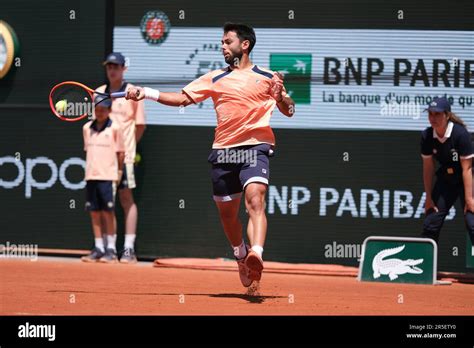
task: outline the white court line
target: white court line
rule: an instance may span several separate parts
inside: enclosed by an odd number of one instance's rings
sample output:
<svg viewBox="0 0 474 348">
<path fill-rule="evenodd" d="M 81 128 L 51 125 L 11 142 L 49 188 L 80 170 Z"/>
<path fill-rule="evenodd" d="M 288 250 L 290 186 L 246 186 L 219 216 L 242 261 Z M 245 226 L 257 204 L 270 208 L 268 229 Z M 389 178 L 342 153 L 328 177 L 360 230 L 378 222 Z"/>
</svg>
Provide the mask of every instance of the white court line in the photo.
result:
<svg viewBox="0 0 474 348">
<path fill-rule="evenodd" d="M 81 262 L 80 258 L 74 257 L 51 256 L 39 256 L 38 255 L 37 260 L 41 261 L 58 262 L 64 262 L 75 263 L 88 264 L 85 262 Z M 124 267 L 141 266 L 149 266 L 153 265 L 153 261 L 140 261 L 134 264 L 122 264 L 118 263 L 114 265 L 118 264 Z M 32 261 L 28 258 L 0 258 L 0 262 L 2 260 L 22 260 L 30 262 L 35 262 L 37 261 Z M 106 264 L 104 263 L 96 262 L 99 264 Z M 90 264 L 95 264 L 93 263 L 87 263 Z"/>
</svg>

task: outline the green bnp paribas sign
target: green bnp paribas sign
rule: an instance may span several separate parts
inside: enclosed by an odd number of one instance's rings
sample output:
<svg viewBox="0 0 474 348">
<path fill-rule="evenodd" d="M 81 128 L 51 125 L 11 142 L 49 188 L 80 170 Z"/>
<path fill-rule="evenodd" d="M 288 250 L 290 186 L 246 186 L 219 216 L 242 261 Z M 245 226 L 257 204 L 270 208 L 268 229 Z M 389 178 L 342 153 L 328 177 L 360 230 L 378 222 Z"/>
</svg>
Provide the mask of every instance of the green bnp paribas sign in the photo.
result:
<svg viewBox="0 0 474 348">
<path fill-rule="evenodd" d="M 295 102 L 297 104 L 310 104 L 311 100 L 311 82 L 312 60 L 312 54 L 290 53 L 272 53 L 270 56 L 270 69 L 274 71 L 282 73 L 284 76 L 284 84 L 287 92 Z"/>
</svg>

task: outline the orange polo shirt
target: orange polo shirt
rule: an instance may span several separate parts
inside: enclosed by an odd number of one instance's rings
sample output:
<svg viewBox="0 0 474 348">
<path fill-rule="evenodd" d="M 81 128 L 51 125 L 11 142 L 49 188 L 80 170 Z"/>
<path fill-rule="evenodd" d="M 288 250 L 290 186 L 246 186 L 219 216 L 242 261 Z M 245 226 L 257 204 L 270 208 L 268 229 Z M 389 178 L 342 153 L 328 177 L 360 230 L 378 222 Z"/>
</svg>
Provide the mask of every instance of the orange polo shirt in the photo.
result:
<svg viewBox="0 0 474 348">
<path fill-rule="evenodd" d="M 114 181 L 118 180 L 118 164 L 117 153 L 125 150 L 122 131 L 116 122 L 109 119 L 105 124 L 102 129 L 97 129 L 96 125 L 96 121 L 88 121 L 83 127 L 84 151 L 86 151 L 86 163 L 85 180 L 109 180 Z"/>
<path fill-rule="evenodd" d="M 217 120 L 217 126 L 215 130 L 214 149 L 225 148 L 266 143 L 275 145 L 275 138 L 269 123 L 276 104 L 275 100 L 271 95 L 271 89 L 273 85 L 272 79 L 274 72 L 254 65 L 245 69 L 234 69 L 228 68 L 211 71 L 185 86 L 183 90 L 196 104 L 210 97 L 213 99 Z M 286 95 L 285 89 L 282 94 Z"/>
</svg>

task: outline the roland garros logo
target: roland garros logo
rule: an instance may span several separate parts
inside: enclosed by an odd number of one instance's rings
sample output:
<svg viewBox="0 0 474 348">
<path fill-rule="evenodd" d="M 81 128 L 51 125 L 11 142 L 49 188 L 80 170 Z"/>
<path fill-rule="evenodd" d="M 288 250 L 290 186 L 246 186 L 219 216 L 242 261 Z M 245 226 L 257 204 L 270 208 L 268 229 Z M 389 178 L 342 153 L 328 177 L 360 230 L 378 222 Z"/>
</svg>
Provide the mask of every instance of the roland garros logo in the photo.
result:
<svg viewBox="0 0 474 348">
<path fill-rule="evenodd" d="M 144 16 L 141 21 L 141 26 L 140 24 L 141 32 L 143 37 L 146 42 L 152 45 L 159 45 L 165 41 L 169 33 L 170 27 L 170 22 L 168 18 L 164 12 L 157 10 L 155 11 L 148 11 Z"/>
</svg>

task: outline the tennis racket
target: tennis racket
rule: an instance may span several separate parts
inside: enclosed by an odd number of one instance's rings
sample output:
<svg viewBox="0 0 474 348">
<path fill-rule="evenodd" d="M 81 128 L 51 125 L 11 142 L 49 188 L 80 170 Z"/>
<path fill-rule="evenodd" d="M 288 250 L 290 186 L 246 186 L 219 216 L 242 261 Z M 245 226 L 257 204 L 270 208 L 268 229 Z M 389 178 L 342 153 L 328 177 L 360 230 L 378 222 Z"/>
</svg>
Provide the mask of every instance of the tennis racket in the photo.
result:
<svg viewBox="0 0 474 348">
<path fill-rule="evenodd" d="M 99 92 L 81 83 L 73 81 L 65 81 L 54 86 L 51 90 L 49 96 L 49 103 L 53 114 L 61 120 L 71 122 L 78 121 L 87 117 L 92 118 L 94 107 L 96 106 L 105 100 L 113 98 L 120 98 L 125 97 L 126 92 L 103 93 Z M 98 103 L 94 103 L 94 95 L 99 95 L 104 97 Z"/>
</svg>

